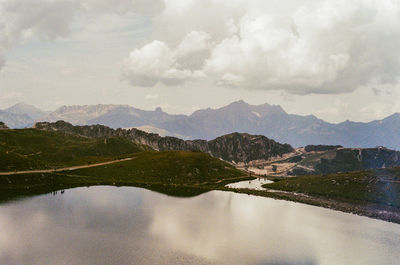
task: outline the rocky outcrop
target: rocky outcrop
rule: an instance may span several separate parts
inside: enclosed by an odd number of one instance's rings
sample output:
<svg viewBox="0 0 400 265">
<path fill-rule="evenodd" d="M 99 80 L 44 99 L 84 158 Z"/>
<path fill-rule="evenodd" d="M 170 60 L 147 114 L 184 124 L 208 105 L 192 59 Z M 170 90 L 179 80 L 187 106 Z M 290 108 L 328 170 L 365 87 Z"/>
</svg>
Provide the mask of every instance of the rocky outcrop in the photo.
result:
<svg viewBox="0 0 400 265">
<path fill-rule="evenodd" d="M 213 156 L 227 161 L 236 163 L 243 162 L 248 162 L 254 160 L 266 160 L 274 156 L 281 156 L 286 153 L 292 152 L 293 148 L 287 144 L 281 144 L 264 136 L 258 135 L 253 135 L 238 133 L 234 133 L 222 136 L 210 141 L 202 140 L 184 140 L 174 137 L 162 137 L 157 134 L 147 133 L 137 129 L 113 129 L 103 125 L 75 126 L 69 123 L 62 121 L 58 121 L 54 123 L 44 122 L 36 123 L 34 127 L 41 130 L 54 131 L 61 131 L 66 133 L 70 133 L 88 137 L 109 137 L 118 136 L 126 138 L 136 143 L 146 145 L 155 150 L 163 151 L 166 150 L 173 150 L 200 151 L 208 153 Z"/>
<path fill-rule="evenodd" d="M 377 169 L 393 167 L 400 167 L 400 152 L 382 147 L 370 148 L 344 148 L 340 146 L 332 146 L 316 145 L 297 149 L 293 152 L 289 154 L 282 159 L 273 159 L 269 161 L 255 161 L 247 164 L 248 170 L 252 171 L 258 174 L 280 177 L 291 175 L 296 176 L 316 174 L 325 174 L 365 170 L 372 169 Z"/>
<path fill-rule="evenodd" d="M 262 135 L 252 135 L 245 133 L 234 133 L 222 136 L 208 142 L 208 149 L 213 156 L 221 158 L 226 161 L 243 162 L 247 162 L 262 159 L 267 160 L 272 157 L 282 156 L 283 154 L 292 152 L 294 150 L 289 144 L 281 144 Z"/>
<path fill-rule="evenodd" d="M 331 159 L 321 159 L 321 163 L 317 164 L 315 168 L 318 173 L 327 173 L 344 172 L 361 170 L 368 169 L 375 169 L 392 167 L 396 166 L 400 166 L 400 152 L 382 147 L 375 148 L 355 149 L 337 149 L 335 158 Z"/>
</svg>

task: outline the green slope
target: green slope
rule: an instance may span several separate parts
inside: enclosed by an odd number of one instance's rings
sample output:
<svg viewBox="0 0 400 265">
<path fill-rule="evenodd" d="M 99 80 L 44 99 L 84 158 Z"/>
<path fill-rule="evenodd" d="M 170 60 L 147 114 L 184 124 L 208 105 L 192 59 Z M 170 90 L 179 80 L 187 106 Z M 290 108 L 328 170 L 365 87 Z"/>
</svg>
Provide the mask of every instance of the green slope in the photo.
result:
<svg viewBox="0 0 400 265">
<path fill-rule="evenodd" d="M 33 129 L 23 129 L 19 130 L 0 130 L 0 171 L 26 170 L 37 169 L 44 169 L 74 165 L 79 165 L 110 160 L 122 157 L 126 157 L 141 151 L 149 150 L 149 148 L 135 144 L 124 138 L 117 137 L 105 138 L 89 138 L 58 132 L 50 132 Z"/>
<path fill-rule="evenodd" d="M 171 195 L 180 196 L 193 196 L 210 190 L 218 186 L 222 186 L 227 182 L 232 182 L 245 179 L 244 174 L 228 164 L 207 154 L 199 152 L 169 151 L 162 152 L 143 152 L 135 154 L 135 159 L 97 167 L 54 173 L 10 175 L 6 176 L 0 176 L 0 200 L 7 200 L 23 196 L 31 196 L 69 188 L 86 186 L 99 185 L 130 186 L 142 187 Z"/>
<path fill-rule="evenodd" d="M 383 169 L 362 171 L 345 173 L 322 175 L 313 175 L 289 178 L 270 184 L 263 185 L 269 189 L 280 190 L 301 193 L 322 198 L 336 200 L 345 202 L 366 204 L 373 203 L 380 205 L 384 205 L 399 208 L 400 212 L 400 168 Z"/>
<path fill-rule="evenodd" d="M 207 154 L 200 152 L 172 151 L 165 151 L 161 152 L 146 152 L 138 154 L 135 159 L 114 164 L 77 170 L 72 173 L 78 175 L 104 177 L 111 179 L 115 182 L 129 180 L 133 179 L 138 182 L 149 183 L 176 184 L 193 184 L 198 185 L 203 184 L 214 183 L 223 179 L 239 177 L 244 174 L 232 166 L 218 159 L 214 158 Z"/>
</svg>

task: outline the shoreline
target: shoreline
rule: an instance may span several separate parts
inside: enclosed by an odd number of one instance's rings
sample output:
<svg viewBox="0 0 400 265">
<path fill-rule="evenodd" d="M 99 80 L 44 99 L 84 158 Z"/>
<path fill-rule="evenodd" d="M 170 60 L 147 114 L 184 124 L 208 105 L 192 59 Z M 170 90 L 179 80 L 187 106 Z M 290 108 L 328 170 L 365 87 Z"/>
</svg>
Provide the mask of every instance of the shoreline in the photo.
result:
<svg viewBox="0 0 400 265">
<path fill-rule="evenodd" d="M 400 210 L 394 207 L 381 205 L 372 203 L 364 204 L 362 202 L 354 203 L 312 196 L 305 194 L 276 190 L 261 190 L 243 189 L 221 188 L 220 190 L 250 195 L 270 198 L 280 200 L 290 201 L 324 208 L 362 216 L 393 223 L 400 224 Z"/>
<path fill-rule="evenodd" d="M 224 186 L 192 185 L 152 183 L 128 182 L 124 182 L 112 183 L 99 181 L 99 183 L 67 185 L 61 185 L 57 187 L 34 187 L 21 190 L 16 194 L 7 198 L 0 198 L 0 204 L 50 193 L 53 192 L 75 188 L 97 186 L 134 187 L 147 189 L 164 194 L 168 196 L 183 197 L 193 197 L 212 190 L 231 192 L 280 200 L 290 201 L 343 212 L 371 218 L 384 221 L 400 224 L 400 211 L 394 207 L 375 204 L 370 204 L 354 203 L 329 199 L 291 192 L 275 190 L 263 190 L 241 189 L 229 188 Z M 241 178 L 242 181 L 247 179 Z"/>
<path fill-rule="evenodd" d="M 214 190 L 226 191 L 251 195 L 295 202 L 311 205 L 372 218 L 390 222 L 400 224 L 400 209 L 397 207 L 360 200 L 346 200 L 338 198 L 329 198 L 292 191 L 288 191 L 277 189 L 270 189 L 265 186 L 266 190 L 257 190 L 246 188 L 230 188 L 225 185 L 242 181 L 258 179 L 256 176 L 243 175 L 239 177 L 230 177 L 216 181 L 208 181 L 201 183 L 175 183 L 159 181 L 155 182 L 145 181 L 133 178 L 118 179 L 81 175 L 77 175 L 69 171 L 56 172 L 40 174 L 12 174 L 4 177 L 8 180 L 7 184 L 0 188 L 0 203 L 53 192 L 73 188 L 95 186 L 101 185 L 135 187 L 143 188 L 162 193 L 170 196 L 185 197 L 190 197 Z"/>
</svg>

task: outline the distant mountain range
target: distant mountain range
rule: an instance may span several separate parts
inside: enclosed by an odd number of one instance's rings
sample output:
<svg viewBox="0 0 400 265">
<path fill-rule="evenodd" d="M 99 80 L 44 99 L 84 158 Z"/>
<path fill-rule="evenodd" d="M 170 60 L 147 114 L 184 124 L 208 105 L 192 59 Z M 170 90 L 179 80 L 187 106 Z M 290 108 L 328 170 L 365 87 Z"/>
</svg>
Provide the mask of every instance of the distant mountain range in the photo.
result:
<svg viewBox="0 0 400 265">
<path fill-rule="evenodd" d="M 52 112 L 45 112 L 26 104 L 19 104 L 0 112 L 0 120 L 12 128 L 30 127 L 37 121 L 45 121 L 54 122 L 58 120 L 62 120 L 78 125 L 102 124 L 114 128 L 140 128 L 147 131 L 159 133 L 163 136 L 168 135 L 186 139 L 201 139 L 210 140 L 222 135 L 239 132 L 266 136 L 280 142 L 285 142 L 297 147 L 311 144 L 340 145 L 347 147 L 368 147 L 385 146 L 389 148 L 400 150 L 400 114 L 396 113 L 384 119 L 365 123 L 348 121 L 336 124 L 326 122 L 312 115 L 304 116 L 286 113 L 280 106 L 265 104 L 254 106 L 242 101 L 238 101 L 221 108 L 199 110 L 190 115 L 171 115 L 164 112 L 159 108 L 153 111 L 146 111 L 125 105 L 96 105 L 74 106 L 63 106 Z"/>
<path fill-rule="evenodd" d="M 19 128 L 30 127 L 37 121 L 49 114 L 50 112 L 40 110 L 40 109 L 28 104 L 22 103 L 18 103 L 4 110 L 0 110 L 0 121 L 4 122 L 8 126 L 11 128 Z"/>
</svg>

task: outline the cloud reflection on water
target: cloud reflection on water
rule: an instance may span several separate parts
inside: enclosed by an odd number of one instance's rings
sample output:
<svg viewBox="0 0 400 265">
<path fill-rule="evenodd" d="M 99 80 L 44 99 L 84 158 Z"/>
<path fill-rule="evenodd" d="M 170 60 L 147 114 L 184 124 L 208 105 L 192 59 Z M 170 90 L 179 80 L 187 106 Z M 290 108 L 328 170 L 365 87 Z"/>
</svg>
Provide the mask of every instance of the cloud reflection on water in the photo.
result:
<svg viewBox="0 0 400 265">
<path fill-rule="evenodd" d="M 271 199 L 224 192 L 211 192 L 192 198 L 176 198 L 136 188 L 93 187 L 68 190 L 62 195 L 46 195 L 7 204 L 0 206 L 0 264 L 189 264 L 277 264 L 395 264 L 400 250 L 400 229 L 399 225 L 315 207 Z"/>
</svg>

